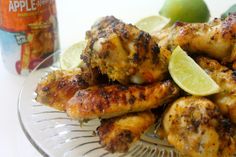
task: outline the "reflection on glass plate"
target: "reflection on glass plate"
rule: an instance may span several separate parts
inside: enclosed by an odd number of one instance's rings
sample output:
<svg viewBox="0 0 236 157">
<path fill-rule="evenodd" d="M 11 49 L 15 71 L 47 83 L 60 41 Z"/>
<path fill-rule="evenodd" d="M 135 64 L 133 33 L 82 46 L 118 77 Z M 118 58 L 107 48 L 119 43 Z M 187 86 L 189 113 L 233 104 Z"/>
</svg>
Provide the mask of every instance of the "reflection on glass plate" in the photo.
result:
<svg viewBox="0 0 236 157">
<path fill-rule="evenodd" d="M 90 121 L 86 123 L 81 126 L 79 122 L 71 120 L 64 112 L 57 111 L 53 109 L 38 103 L 34 100 L 35 96 L 34 91 L 37 85 L 41 78 L 50 72 L 59 68 L 58 64 L 59 63 L 55 62 L 52 66 L 32 72 L 26 81 L 23 87 L 19 96 L 18 109 L 18 113 L 20 122 L 23 130 L 30 141 L 43 156 L 48 157 L 79 157 L 83 156 L 90 157 L 119 156 L 126 157 L 131 156 L 140 157 L 144 156 L 151 157 L 174 157 L 179 155 L 176 151 L 163 140 L 156 137 L 153 133 L 154 126 L 144 133 L 140 141 L 135 144 L 127 153 L 123 154 L 111 154 L 104 149 L 99 143 L 99 139 L 95 131 L 99 124 L 99 120 L 98 119 Z M 54 62 L 58 60 L 58 53 L 51 56 L 41 63 L 41 67 L 45 65 L 50 60 L 54 59 Z"/>
</svg>

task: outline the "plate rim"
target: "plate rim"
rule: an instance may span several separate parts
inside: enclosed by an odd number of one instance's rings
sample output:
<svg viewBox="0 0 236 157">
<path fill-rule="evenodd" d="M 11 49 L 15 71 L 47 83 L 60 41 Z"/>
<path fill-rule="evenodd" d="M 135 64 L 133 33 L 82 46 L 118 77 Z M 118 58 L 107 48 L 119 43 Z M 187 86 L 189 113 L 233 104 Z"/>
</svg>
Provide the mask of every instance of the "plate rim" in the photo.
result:
<svg viewBox="0 0 236 157">
<path fill-rule="evenodd" d="M 22 93 L 25 87 L 25 85 L 27 82 L 27 80 L 29 80 L 35 71 L 39 70 L 39 67 L 46 61 L 51 58 L 53 59 L 53 61 L 52 65 L 48 66 L 49 67 L 55 64 L 55 58 L 59 59 L 58 58 L 59 56 L 62 51 L 63 50 L 59 49 L 58 50 L 51 54 L 38 64 L 30 73 L 24 81 L 21 87 L 20 91 L 18 95 L 17 104 L 17 115 L 21 128 L 22 129 L 24 134 L 29 141 L 36 150 L 44 157 L 50 157 L 50 155 L 43 150 L 35 140 L 34 141 L 32 137 L 28 131 L 26 129 L 25 125 L 24 125 L 20 111 L 20 104 Z"/>
</svg>

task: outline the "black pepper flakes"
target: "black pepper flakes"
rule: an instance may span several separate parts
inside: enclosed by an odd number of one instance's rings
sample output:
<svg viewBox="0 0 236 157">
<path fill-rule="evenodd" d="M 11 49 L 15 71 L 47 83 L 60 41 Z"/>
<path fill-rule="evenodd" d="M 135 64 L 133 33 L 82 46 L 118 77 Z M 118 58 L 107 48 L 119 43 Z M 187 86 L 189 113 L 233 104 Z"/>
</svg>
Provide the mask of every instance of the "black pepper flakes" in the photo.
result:
<svg viewBox="0 0 236 157">
<path fill-rule="evenodd" d="M 121 37 L 125 38 L 126 39 L 130 38 L 129 37 L 129 32 L 125 29 L 125 25 L 122 25 L 121 32 Z"/>
<path fill-rule="evenodd" d="M 83 95 L 85 94 L 80 91 L 78 91 L 76 95 L 78 97 L 80 97 L 85 96 Z"/>
<path fill-rule="evenodd" d="M 133 136 L 131 131 L 129 130 L 124 130 L 117 136 L 121 138 L 118 139 L 121 139 L 125 142 L 129 143 L 133 141 Z"/>
<path fill-rule="evenodd" d="M 88 56 L 82 54 L 80 57 L 80 59 L 84 61 L 86 64 L 87 65 L 91 64 L 90 63 L 90 60 Z"/>
<path fill-rule="evenodd" d="M 153 64 L 157 64 L 159 62 L 158 57 L 159 52 L 160 54 L 160 49 L 157 44 L 154 44 L 151 49 L 152 51 L 152 60 Z"/>
<path fill-rule="evenodd" d="M 58 86 L 59 90 L 60 89 L 66 86 L 66 82 L 63 80 L 61 81 L 59 81 Z"/>
<path fill-rule="evenodd" d="M 109 93 L 108 93 L 102 89 L 100 90 L 99 91 L 99 95 L 103 97 L 103 98 L 107 100 L 107 98 L 108 100 L 110 96 Z"/>
<path fill-rule="evenodd" d="M 139 97 L 141 100 L 145 100 L 146 99 L 145 95 L 141 92 L 139 93 Z"/>
<path fill-rule="evenodd" d="M 136 99 L 132 94 L 128 101 L 130 105 L 131 104 L 135 104 L 134 103 Z"/>
<path fill-rule="evenodd" d="M 76 75 L 74 80 L 73 81 L 72 80 L 73 84 L 83 87 L 81 88 L 87 88 L 89 85 L 89 83 L 84 80 L 81 76 L 82 75 Z"/>
<path fill-rule="evenodd" d="M 194 132 L 197 132 L 198 130 L 199 125 L 201 124 L 200 120 L 192 120 L 192 124 L 193 128 L 192 128 Z"/>
<path fill-rule="evenodd" d="M 226 130 L 224 131 L 229 131 L 231 128 L 231 123 L 229 119 L 222 119 L 221 121 L 221 125 L 222 129 Z"/>
<path fill-rule="evenodd" d="M 129 86 L 120 85 L 118 85 L 117 88 L 122 91 L 130 89 L 127 87 Z"/>
<path fill-rule="evenodd" d="M 50 88 L 47 86 L 46 86 L 42 88 L 43 93 L 44 92 L 48 92 Z"/>
<path fill-rule="evenodd" d="M 134 63 L 138 63 L 139 61 L 139 54 L 136 52 L 133 56 L 133 61 Z"/>
<path fill-rule="evenodd" d="M 149 51 L 148 50 L 149 41 L 151 40 L 151 36 L 149 34 L 144 32 L 145 31 L 140 31 L 139 36 L 138 34 L 137 40 L 138 46 L 139 44 L 143 46 L 141 47 L 143 47 L 145 51 Z"/>
<path fill-rule="evenodd" d="M 235 81 L 236 79 L 236 71 L 235 69 L 232 73 L 232 76 Z"/>
</svg>

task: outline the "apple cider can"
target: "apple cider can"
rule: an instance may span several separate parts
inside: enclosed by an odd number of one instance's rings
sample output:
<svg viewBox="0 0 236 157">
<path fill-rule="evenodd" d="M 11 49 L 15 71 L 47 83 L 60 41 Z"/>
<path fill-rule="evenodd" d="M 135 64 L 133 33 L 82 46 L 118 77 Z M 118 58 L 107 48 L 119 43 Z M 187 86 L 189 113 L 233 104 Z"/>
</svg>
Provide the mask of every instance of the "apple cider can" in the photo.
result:
<svg viewBox="0 0 236 157">
<path fill-rule="evenodd" d="M 41 62 L 47 57 L 59 49 L 59 42 L 57 20 L 56 4 L 55 0 L 0 0 L 0 49 L 4 65 L 7 69 L 16 74 L 26 75 L 32 70 Z M 54 63 L 52 58 L 51 61 L 47 61 L 48 65 Z"/>
</svg>

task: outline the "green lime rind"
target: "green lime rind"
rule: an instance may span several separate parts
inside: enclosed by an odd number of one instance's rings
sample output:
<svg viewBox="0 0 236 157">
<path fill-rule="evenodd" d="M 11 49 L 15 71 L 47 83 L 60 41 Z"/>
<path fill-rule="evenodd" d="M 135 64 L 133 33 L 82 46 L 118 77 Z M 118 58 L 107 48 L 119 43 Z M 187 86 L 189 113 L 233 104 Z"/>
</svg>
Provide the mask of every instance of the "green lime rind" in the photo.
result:
<svg viewBox="0 0 236 157">
<path fill-rule="evenodd" d="M 201 67 L 178 46 L 172 53 L 169 64 L 168 68 L 171 76 L 176 84 L 182 89 L 186 92 L 192 95 L 201 96 L 205 96 L 213 94 L 219 92 L 220 88 L 215 82 Z"/>
<path fill-rule="evenodd" d="M 172 23 L 179 21 L 184 22 L 188 22 L 192 23 L 197 22 L 206 22 L 209 20 L 210 14 L 209 10 L 206 4 L 203 0 L 166 0 L 164 4 L 159 13 L 160 13 L 160 15 L 170 18 Z"/>
</svg>

